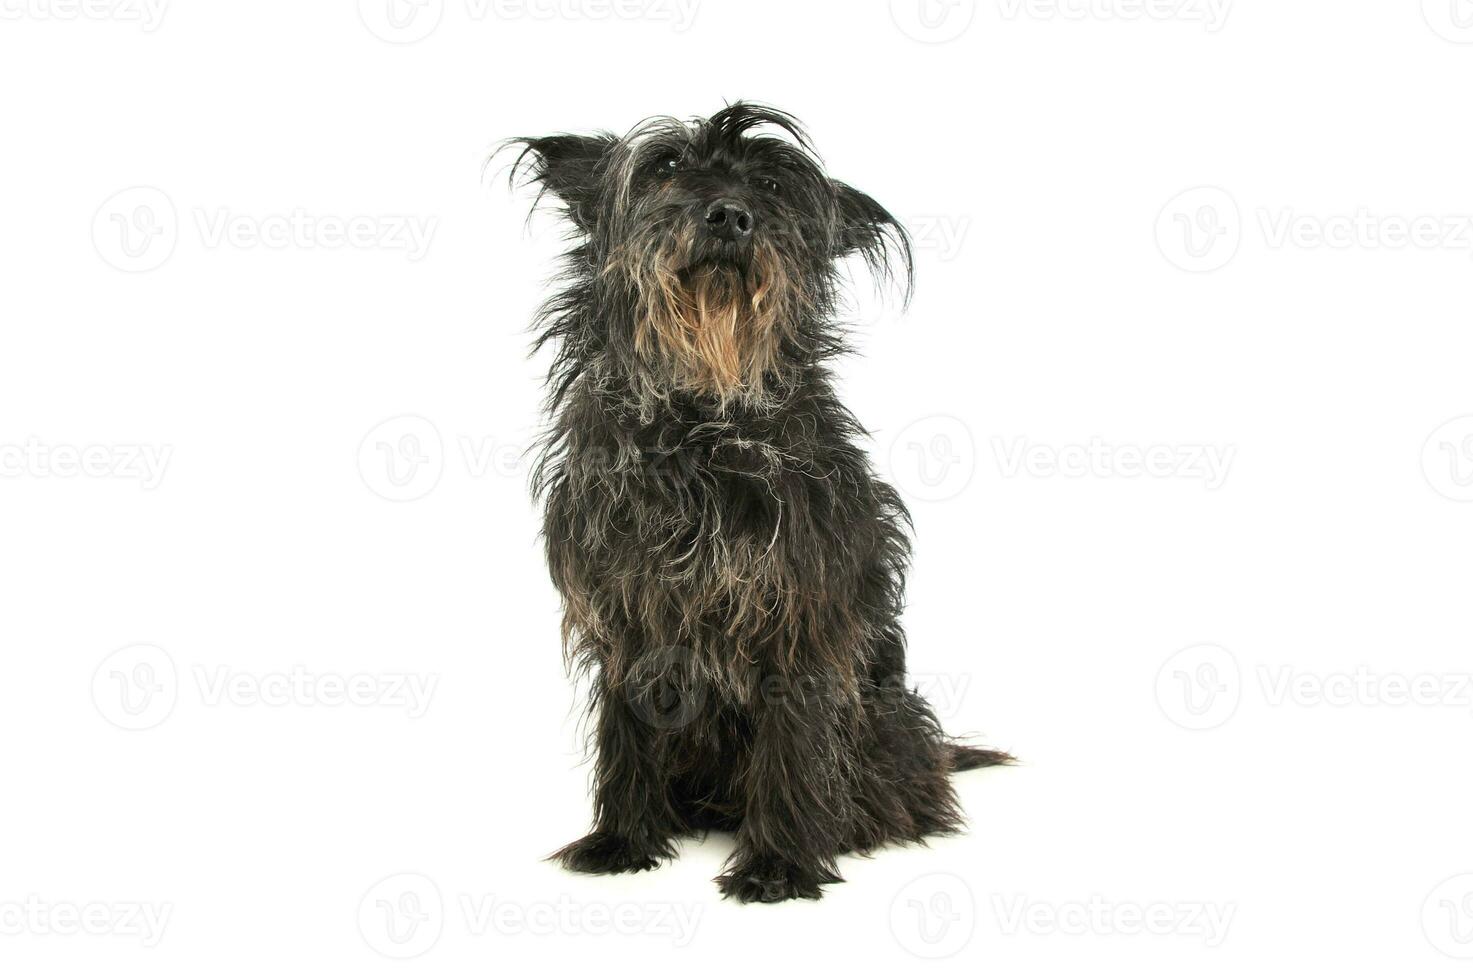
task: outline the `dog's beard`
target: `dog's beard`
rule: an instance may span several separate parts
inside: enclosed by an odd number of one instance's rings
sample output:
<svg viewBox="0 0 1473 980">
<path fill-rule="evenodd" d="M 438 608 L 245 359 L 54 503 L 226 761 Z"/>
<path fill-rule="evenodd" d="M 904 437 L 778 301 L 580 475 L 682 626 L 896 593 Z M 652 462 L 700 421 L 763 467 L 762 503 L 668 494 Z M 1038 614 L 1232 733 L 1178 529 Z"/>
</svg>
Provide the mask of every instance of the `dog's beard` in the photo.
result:
<svg viewBox="0 0 1473 980">
<path fill-rule="evenodd" d="M 777 369 L 783 329 L 788 319 L 789 278 L 773 247 L 764 241 L 755 243 L 745 262 L 721 258 L 701 258 L 691 263 L 693 248 L 689 238 L 679 238 L 647 253 L 649 260 L 633 265 L 622 263 L 638 294 L 634 339 L 637 355 L 666 373 L 675 388 L 711 395 L 724 403 L 736 397 L 761 397 L 769 375 Z"/>
</svg>

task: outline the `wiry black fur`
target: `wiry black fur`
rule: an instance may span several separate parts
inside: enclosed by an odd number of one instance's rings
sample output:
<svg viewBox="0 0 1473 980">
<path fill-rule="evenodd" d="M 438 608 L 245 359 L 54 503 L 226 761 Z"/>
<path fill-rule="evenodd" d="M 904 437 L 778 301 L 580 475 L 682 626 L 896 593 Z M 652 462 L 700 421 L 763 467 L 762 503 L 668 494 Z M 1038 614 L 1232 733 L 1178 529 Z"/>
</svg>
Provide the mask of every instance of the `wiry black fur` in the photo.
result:
<svg viewBox="0 0 1473 980">
<path fill-rule="evenodd" d="M 539 343 L 555 350 L 549 383 L 550 429 L 533 483 L 545 502 L 545 543 L 552 576 L 565 601 L 565 644 L 572 664 L 592 675 L 595 830 L 553 855 L 571 870 L 594 872 L 639 871 L 674 855 L 675 838 L 714 827 L 734 831 L 738 845 L 718 883 L 726 896 L 761 901 L 819 897 L 822 884 L 839 881 L 836 856 L 955 830 L 962 820 L 949 778 L 952 771 L 1009 762 L 1009 755 L 950 741 L 920 694 L 906 688 L 901 614 L 909 516 L 895 491 L 875 476 L 859 444 L 866 433 L 835 396 L 826 363 L 844 347 L 837 310 L 843 258 L 858 254 L 879 276 L 910 278 L 910 244 L 902 225 L 871 198 L 825 176 L 798 121 L 771 108 L 738 102 L 702 121 L 652 120 L 628 134 L 525 139 L 514 169 L 560 201 L 578 236 L 564 263 L 565 286 L 541 310 Z M 686 283 L 703 272 L 736 290 L 749 337 L 735 345 L 749 361 L 739 379 L 701 387 L 664 334 L 649 340 L 650 290 Z M 749 243 L 735 246 L 700 235 L 710 200 L 726 195 L 750 207 L 758 226 Z"/>
</svg>

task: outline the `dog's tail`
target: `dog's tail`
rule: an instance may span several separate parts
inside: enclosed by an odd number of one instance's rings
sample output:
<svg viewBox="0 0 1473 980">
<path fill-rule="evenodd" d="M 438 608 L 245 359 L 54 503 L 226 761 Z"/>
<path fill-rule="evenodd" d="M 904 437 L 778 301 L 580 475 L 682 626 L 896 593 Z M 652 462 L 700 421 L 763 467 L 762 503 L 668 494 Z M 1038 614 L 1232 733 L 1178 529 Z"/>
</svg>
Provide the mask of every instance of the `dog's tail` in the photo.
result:
<svg viewBox="0 0 1473 980">
<path fill-rule="evenodd" d="M 1012 764 L 1017 760 L 1008 753 L 996 750 L 986 749 L 951 741 L 948 746 L 950 753 L 950 770 L 955 771 L 963 771 L 986 767 Z"/>
</svg>

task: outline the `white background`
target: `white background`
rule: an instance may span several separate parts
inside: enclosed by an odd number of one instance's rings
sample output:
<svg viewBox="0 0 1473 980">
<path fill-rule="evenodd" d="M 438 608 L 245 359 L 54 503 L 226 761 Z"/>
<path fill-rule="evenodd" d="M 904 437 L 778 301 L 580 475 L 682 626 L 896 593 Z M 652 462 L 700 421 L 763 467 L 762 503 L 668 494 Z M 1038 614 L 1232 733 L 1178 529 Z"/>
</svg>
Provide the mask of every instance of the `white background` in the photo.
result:
<svg viewBox="0 0 1473 980">
<path fill-rule="evenodd" d="M 1185 3 L 1121 0 L 790 3 L 702 0 L 689 18 L 661 0 L 554 10 L 434 2 L 393 29 L 387 3 L 173 3 L 152 21 L 131 5 L 4 0 L 0 383 L 0 606 L 3 622 L 0 970 L 13 977 L 688 975 L 921 973 L 952 977 L 1240 977 L 1251 972 L 1464 975 L 1473 944 L 1468 758 L 1473 468 L 1469 82 L 1473 79 L 1473 9 L 1466 1 Z M 521 453 L 537 430 L 542 364 L 525 359 L 527 325 L 559 247 L 558 228 L 481 168 L 498 139 L 711 112 L 736 97 L 773 102 L 807 121 L 831 170 L 910 221 L 920 249 L 914 306 L 860 302 L 859 357 L 842 365 L 847 400 L 875 434 L 874 461 L 914 506 L 917 544 L 908 615 L 912 666 L 951 729 L 1017 752 L 1022 767 L 959 776 L 969 835 L 852 860 L 822 902 L 748 908 L 721 902 L 712 882 L 731 841 L 691 842 L 672 865 L 631 879 L 571 877 L 538 858 L 585 831 L 589 810 L 573 692 L 558 660 L 558 602 L 544 571 Z M 333 684 L 367 684 L 366 703 L 335 703 Z M 395 231 L 406 220 L 429 233 L 417 250 Z M 139 908 L 165 918 L 162 934 L 132 921 Z"/>
</svg>

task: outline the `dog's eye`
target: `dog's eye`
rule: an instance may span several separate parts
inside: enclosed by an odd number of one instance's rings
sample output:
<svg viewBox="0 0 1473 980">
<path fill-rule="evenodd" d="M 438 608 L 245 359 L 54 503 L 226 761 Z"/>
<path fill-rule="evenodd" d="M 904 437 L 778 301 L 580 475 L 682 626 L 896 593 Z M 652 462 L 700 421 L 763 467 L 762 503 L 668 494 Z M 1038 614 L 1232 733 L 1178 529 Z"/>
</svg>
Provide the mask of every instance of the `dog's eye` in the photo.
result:
<svg viewBox="0 0 1473 980">
<path fill-rule="evenodd" d="M 678 155 L 670 154 L 659 159 L 656 164 L 655 171 L 658 175 L 665 177 L 674 175 L 678 170 L 680 162 L 680 158 Z"/>
<path fill-rule="evenodd" d="M 756 185 L 762 190 L 769 193 L 774 194 L 778 193 L 781 186 L 777 180 L 767 177 L 756 179 Z"/>
</svg>

